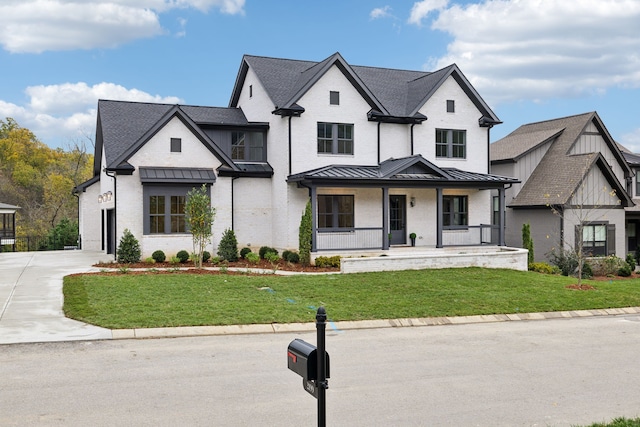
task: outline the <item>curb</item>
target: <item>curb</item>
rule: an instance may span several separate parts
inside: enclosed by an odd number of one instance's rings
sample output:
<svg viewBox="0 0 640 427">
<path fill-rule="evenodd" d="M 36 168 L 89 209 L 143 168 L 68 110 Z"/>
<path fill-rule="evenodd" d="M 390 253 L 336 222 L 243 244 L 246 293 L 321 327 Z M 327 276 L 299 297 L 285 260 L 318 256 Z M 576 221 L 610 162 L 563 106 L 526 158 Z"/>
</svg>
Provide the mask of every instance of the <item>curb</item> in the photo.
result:
<svg viewBox="0 0 640 427">
<path fill-rule="evenodd" d="M 640 307 L 600 309 L 531 313 L 503 314 L 448 317 L 415 318 L 395 319 L 381 319 L 377 320 L 328 322 L 327 332 L 341 333 L 348 330 L 394 328 L 403 327 L 416 327 L 489 323 L 512 321 L 526 321 L 556 319 L 563 319 L 640 314 Z M 316 330 L 315 322 L 311 323 L 267 324 L 181 327 L 153 328 L 118 329 L 111 330 L 113 339 L 141 339 L 207 336 L 242 335 L 256 334 L 312 332 Z"/>
</svg>

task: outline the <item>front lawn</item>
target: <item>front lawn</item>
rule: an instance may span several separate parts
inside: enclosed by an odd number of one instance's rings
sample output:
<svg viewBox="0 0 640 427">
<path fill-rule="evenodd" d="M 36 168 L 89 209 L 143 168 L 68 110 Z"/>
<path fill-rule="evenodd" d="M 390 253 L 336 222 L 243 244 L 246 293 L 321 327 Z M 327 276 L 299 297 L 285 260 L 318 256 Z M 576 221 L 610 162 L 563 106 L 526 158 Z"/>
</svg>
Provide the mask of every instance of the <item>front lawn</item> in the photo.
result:
<svg viewBox="0 0 640 427">
<path fill-rule="evenodd" d="M 91 274 L 67 276 L 64 280 L 64 311 L 67 317 L 112 329 L 212 325 L 315 322 L 315 309 L 321 305 L 326 307 L 329 319 L 333 321 L 470 315 L 506 313 L 557 311 L 640 306 L 640 279 L 584 282 L 594 286 L 595 290 L 574 290 L 566 287 L 576 282 L 574 278 L 529 272 L 474 268 L 333 275 L 313 275 L 281 276 L 271 275 L 158 273 L 105 275 Z"/>
</svg>

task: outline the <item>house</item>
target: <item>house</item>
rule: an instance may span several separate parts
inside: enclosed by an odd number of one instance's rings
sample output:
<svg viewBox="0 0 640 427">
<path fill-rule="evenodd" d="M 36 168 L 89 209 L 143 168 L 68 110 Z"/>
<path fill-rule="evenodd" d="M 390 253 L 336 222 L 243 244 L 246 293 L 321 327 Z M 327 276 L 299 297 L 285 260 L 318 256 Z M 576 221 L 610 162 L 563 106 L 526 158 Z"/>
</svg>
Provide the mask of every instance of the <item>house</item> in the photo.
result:
<svg viewBox="0 0 640 427">
<path fill-rule="evenodd" d="M 615 255 L 624 258 L 626 254 L 625 231 L 625 210 L 635 206 L 627 190 L 632 178 L 633 172 L 596 111 L 573 116 L 523 125 L 505 137 L 493 143 L 490 148 L 492 172 L 516 177 L 522 183 L 516 183 L 506 190 L 507 203 L 505 240 L 508 245 L 522 246 L 522 224 L 530 224 L 536 261 L 543 261 L 554 248 L 576 248 L 576 243 L 582 244 L 583 250 L 592 255 Z"/>
<path fill-rule="evenodd" d="M 622 146 L 618 145 L 628 165 L 631 169 L 634 177 L 627 185 L 628 192 L 631 196 L 634 204 L 625 208 L 626 226 L 626 235 L 627 253 L 632 253 L 637 254 L 640 243 L 640 158 L 640 154 L 634 153 Z"/>
<path fill-rule="evenodd" d="M 16 212 L 20 207 L 4 203 L 0 203 L 0 252 L 2 252 L 2 246 L 7 245 L 13 245 L 15 251 L 16 235 Z"/>
<path fill-rule="evenodd" d="M 223 230 L 233 228 L 240 247 L 272 246 L 280 250 L 298 248 L 300 219 L 310 199 L 313 213 L 312 252 L 377 249 L 386 250 L 395 245 L 408 245 L 410 233 L 417 233 L 417 246 L 436 247 L 455 245 L 504 244 L 503 219 L 505 189 L 518 180 L 489 173 L 490 128 L 501 122 L 455 64 L 434 72 L 400 70 L 350 65 L 338 52 L 319 62 L 250 56 L 243 56 L 228 107 L 209 107 L 100 100 L 98 104 L 94 177 L 77 187 L 83 248 L 115 252 L 118 237 L 128 228 L 140 242 L 144 258 L 159 248 L 169 254 L 191 247 L 191 238 L 186 229 L 183 208 L 188 190 L 206 185 L 216 211 L 211 250 L 214 254 Z M 498 193 L 496 213 L 492 209 L 491 191 Z"/>
</svg>

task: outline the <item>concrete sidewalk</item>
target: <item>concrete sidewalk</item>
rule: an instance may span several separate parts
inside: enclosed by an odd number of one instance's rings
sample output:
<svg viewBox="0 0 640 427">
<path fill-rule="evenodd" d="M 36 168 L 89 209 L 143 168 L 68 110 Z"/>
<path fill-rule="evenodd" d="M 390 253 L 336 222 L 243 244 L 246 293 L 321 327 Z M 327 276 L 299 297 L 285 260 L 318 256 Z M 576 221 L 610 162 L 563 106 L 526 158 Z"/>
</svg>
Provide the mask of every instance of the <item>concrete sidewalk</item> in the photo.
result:
<svg viewBox="0 0 640 427">
<path fill-rule="evenodd" d="M 66 318 L 63 313 L 62 278 L 67 275 L 80 272 L 97 271 L 92 265 L 101 260 L 107 261 L 110 256 L 96 252 L 68 250 L 70 251 L 56 251 L 5 253 L 0 253 L 0 344 L 83 340 L 112 339 L 112 331 Z"/>
<path fill-rule="evenodd" d="M 112 339 L 128 339 L 223 335 L 305 332 L 315 331 L 316 326 L 313 320 L 308 323 L 185 327 L 111 330 L 66 318 L 63 313 L 62 279 L 65 275 L 101 270 L 91 266 L 100 261 L 107 261 L 111 257 L 101 252 L 79 251 L 50 251 L 44 252 L 0 253 L 0 344 Z M 446 317 L 329 322 L 327 329 L 336 332 L 353 329 L 368 329 L 484 323 L 618 315 L 640 314 L 640 307 L 554 312 Z"/>
</svg>

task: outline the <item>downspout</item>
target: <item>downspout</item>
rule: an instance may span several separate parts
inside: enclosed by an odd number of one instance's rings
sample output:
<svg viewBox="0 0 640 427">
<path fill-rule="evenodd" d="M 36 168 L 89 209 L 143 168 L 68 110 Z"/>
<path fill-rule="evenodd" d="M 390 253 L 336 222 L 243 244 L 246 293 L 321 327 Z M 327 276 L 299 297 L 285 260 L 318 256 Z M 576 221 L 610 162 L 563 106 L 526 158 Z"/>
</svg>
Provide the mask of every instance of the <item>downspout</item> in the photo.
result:
<svg viewBox="0 0 640 427">
<path fill-rule="evenodd" d="M 105 174 L 113 179 L 114 183 L 114 219 L 113 217 L 114 223 L 114 238 L 112 242 L 114 246 L 114 258 L 118 257 L 117 256 L 117 247 L 116 243 L 117 235 L 117 185 L 116 174 L 114 171 L 112 176 L 106 168 L 104 170 Z M 107 247 L 107 252 L 109 249 Z"/>
<path fill-rule="evenodd" d="M 487 173 L 490 174 L 491 172 L 491 165 L 490 146 L 490 131 L 493 126 L 491 125 L 487 127 Z"/>
<path fill-rule="evenodd" d="M 288 143 L 289 171 L 289 175 L 293 174 L 292 173 L 292 137 L 291 124 L 291 120 L 292 116 L 289 116 L 288 131 Z"/>
<path fill-rule="evenodd" d="M 411 151 L 410 153 L 412 157 L 414 154 L 414 129 L 415 123 L 412 123 L 410 129 L 410 136 Z"/>
<path fill-rule="evenodd" d="M 381 123 L 382 122 L 378 121 L 377 134 L 377 163 L 380 164 L 381 160 Z"/>
</svg>

